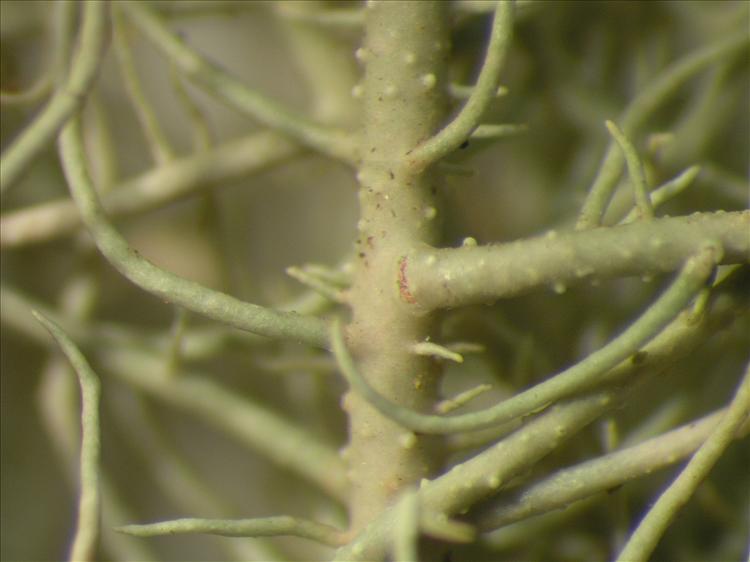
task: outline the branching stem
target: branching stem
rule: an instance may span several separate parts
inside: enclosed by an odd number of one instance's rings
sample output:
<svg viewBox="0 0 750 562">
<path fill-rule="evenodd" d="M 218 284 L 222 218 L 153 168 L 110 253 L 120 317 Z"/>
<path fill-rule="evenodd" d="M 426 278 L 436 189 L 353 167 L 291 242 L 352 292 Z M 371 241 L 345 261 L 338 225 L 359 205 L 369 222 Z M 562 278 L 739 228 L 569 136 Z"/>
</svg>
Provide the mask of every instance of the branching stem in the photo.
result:
<svg viewBox="0 0 750 562">
<path fill-rule="evenodd" d="M 750 413 L 750 364 L 748 364 L 741 382 L 733 400 L 711 434 L 691 459 L 686 467 L 659 498 L 640 523 L 617 558 L 617 562 L 644 562 L 648 560 L 659 540 L 684 504 L 688 501 L 696 489 L 705 478 L 733 439 L 736 431 Z"/>
<path fill-rule="evenodd" d="M 64 85 L 60 87 L 34 120 L 20 135 L 3 154 L 0 163 L 0 193 L 5 193 L 8 188 L 17 182 L 30 165 L 53 140 L 69 118 L 81 108 L 93 84 L 103 58 L 107 40 L 109 26 L 107 21 L 108 3 L 95 0 L 84 2 L 83 20 L 80 36 L 80 43 L 74 57 L 69 76 Z"/>
<path fill-rule="evenodd" d="M 136 25 L 171 62 L 199 86 L 237 110 L 257 120 L 265 125 L 284 133 L 303 144 L 321 152 L 350 163 L 356 159 L 356 146 L 350 134 L 314 123 L 303 116 L 294 114 L 277 102 L 252 90 L 233 77 L 192 50 L 176 35 L 168 29 L 158 14 L 141 2 L 118 2 L 118 8 L 123 9 Z"/>
<path fill-rule="evenodd" d="M 479 125 L 486 110 L 497 94 L 501 70 L 511 42 L 513 26 L 513 3 L 509 0 L 499 0 L 496 5 L 491 34 L 484 61 L 476 83 L 467 101 L 457 116 L 444 128 L 431 138 L 410 152 L 409 157 L 415 167 L 422 169 L 435 162 L 457 149 L 472 133 Z"/>
<path fill-rule="evenodd" d="M 701 442 L 705 440 L 721 418 L 723 412 L 717 412 L 641 443 L 560 471 L 528 487 L 513 501 L 504 500 L 498 506 L 483 510 L 476 520 L 481 529 L 489 530 L 501 527 L 520 520 L 554 510 L 564 508 L 575 502 L 619 486 L 628 481 L 675 463 L 694 452 Z"/>
<path fill-rule="evenodd" d="M 34 310 L 33 315 L 46 328 L 56 341 L 70 362 L 79 378 L 82 396 L 82 405 L 81 418 L 82 432 L 80 462 L 80 484 L 81 488 L 78 511 L 78 519 L 69 559 L 73 562 L 83 562 L 96 560 L 96 548 L 99 532 L 100 505 L 99 484 L 99 469 L 101 444 L 99 414 L 100 385 L 97 377 L 82 354 L 61 328 L 41 314 Z"/>
<path fill-rule="evenodd" d="M 282 312 L 241 301 L 227 294 L 215 291 L 161 269 L 140 256 L 110 223 L 97 197 L 88 172 L 84 156 L 79 119 L 74 119 L 63 131 L 60 142 L 60 152 L 71 193 L 79 209 L 83 220 L 103 255 L 124 275 L 141 288 L 163 299 L 208 317 L 241 329 L 269 337 L 295 340 L 319 347 L 327 347 L 326 324 L 318 318 Z"/>
<path fill-rule="evenodd" d="M 440 308 L 454 308 L 475 303 L 490 303 L 496 300 L 529 292 L 544 287 L 561 293 L 569 286 L 590 281 L 630 275 L 656 275 L 675 271 L 708 240 L 717 240 L 724 250 L 721 264 L 747 263 L 750 252 L 750 211 L 699 213 L 683 217 L 663 218 L 582 232 L 557 232 L 553 230 L 541 236 L 503 244 L 440 249 L 420 249 L 403 257 L 401 271 L 402 294 L 408 292 L 414 307 L 422 311 Z"/>
<path fill-rule="evenodd" d="M 611 121 L 607 121 L 606 125 L 610 133 L 617 143 L 622 151 L 626 162 L 632 184 L 636 207 L 641 219 L 652 219 L 654 214 L 649 195 L 649 191 L 642 162 L 634 146 L 619 127 Z"/>
<path fill-rule="evenodd" d="M 635 354 L 642 345 L 653 337 L 679 313 L 703 286 L 720 258 L 721 248 L 715 245 L 708 245 L 696 256 L 688 262 L 670 288 L 627 329 L 604 347 L 593 353 L 580 362 L 549 379 L 486 410 L 451 417 L 423 414 L 400 406 L 388 400 L 374 390 L 358 372 L 345 346 L 340 325 L 334 321 L 331 334 L 333 351 L 349 384 L 380 412 L 413 431 L 424 433 L 452 433 L 475 430 L 501 424 L 543 408 L 565 396 L 589 387 L 607 371 L 631 355 Z"/>
<path fill-rule="evenodd" d="M 313 521 L 287 516 L 277 516 L 264 518 L 228 520 L 224 519 L 211 519 L 187 518 L 148 524 L 132 525 L 125 525 L 115 529 L 120 532 L 136 536 L 145 537 L 180 534 L 209 534 L 232 537 L 249 537 L 294 536 L 309 539 L 330 546 L 340 546 L 343 542 L 343 532 L 333 527 Z"/>
<path fill-rule="evenodd" d="M 204 188 L 226 184 L 234 179 L 256 173 L 289 160 L 293 156 L 300 153 L 300 147 L 277 133 L 264 131 L 233 140 L 207 151 L 177 159 L 169 163 L 117 184 L 101 196 L 102 204 L 110 217 L 119 217 L 154 210 L 192 195 Z M 0 247 L 8 248 L 43 242 L 71 233 L 82 226 L 81 217 L 75 203 L 68 197 L 5 213 L 0 220 Z"/>
<path fill-rule="evenodd" d="M 726 59 L 747 48 L 750 37 L 743 31 L 693 51 L 661 72 L 658 79 L 640 93 L 629 105 L 620 119 L 621 127 L 625 134 L 633 136 L 650 114 L 673 95 L 686 81 L 709 65 L 721 60 Z M 603 213 L 609 201 L 613 188 L 622 169 L 623 157 L 613 140 L 609 146 L 592 186 L 581 210 L 577 225 L 577 229 L 588 229 L 599 225 Z"/>
</svg>

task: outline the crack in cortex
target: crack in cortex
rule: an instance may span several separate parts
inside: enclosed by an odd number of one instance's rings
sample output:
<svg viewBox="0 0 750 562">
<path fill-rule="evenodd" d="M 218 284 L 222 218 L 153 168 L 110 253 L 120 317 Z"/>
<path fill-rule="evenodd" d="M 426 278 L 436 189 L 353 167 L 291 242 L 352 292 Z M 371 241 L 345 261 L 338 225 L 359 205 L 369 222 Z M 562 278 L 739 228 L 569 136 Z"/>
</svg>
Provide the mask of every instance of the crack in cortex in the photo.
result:
<svg viewBox="0 0 750 562">
<path fill-rule="evenodd" d="M 407 257 L 402 257 L 399 262 L 399 269 L 398 280 L 399 292 L 402 298 L 407 302 L 411 304 L 415 304 L 416 300 L 409 290 L 408 283 L 406 276 L 407 261 Z"/>
</svg>

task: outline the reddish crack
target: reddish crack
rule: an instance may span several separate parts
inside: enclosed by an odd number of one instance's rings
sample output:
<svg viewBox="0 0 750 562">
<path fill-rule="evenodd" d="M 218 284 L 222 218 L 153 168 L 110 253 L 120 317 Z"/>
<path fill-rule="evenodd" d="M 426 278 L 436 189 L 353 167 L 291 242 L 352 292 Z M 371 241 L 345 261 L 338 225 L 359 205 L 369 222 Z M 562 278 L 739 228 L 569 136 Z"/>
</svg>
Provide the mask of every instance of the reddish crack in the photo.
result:
<svg viewBox="0 0 750 562">
<path fill-rule="evenodd" d="M 407 302 L 412 304 L 416 303 L 416 300 L 409 290 L 406 274 L 407 262 L 407 257 L 402 257 L 399 262 L 399 269 L 398 280 L 399 292 L 402 298 Z"/>
</svg>

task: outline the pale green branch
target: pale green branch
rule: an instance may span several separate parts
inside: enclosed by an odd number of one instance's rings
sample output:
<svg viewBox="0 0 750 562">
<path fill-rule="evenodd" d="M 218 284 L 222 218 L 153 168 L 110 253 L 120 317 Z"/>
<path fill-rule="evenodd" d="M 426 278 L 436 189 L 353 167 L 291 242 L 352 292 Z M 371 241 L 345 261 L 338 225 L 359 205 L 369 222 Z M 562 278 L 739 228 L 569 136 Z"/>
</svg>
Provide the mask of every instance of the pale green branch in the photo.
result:
<svg viewBox="0 0 750 562">
<path fill-rule="evenodd" d="M 97 360 L 109 374 L 117 377 L 138 390 L 193 414 L 263 454 L 274 462 L 314 483 L 343 503 L 347 496 L 348 483 L 343 465 L 336 451 L 274 412 L 226 390 L 211 380 L 211 376 L 183 368 L 177 378 L 164 374 L 163 343 L 158 341 L 151 351 L 128 334 L 110 334 L 108 325 L 83 325 L 68 318 L 58 318 L 67 331 L 72 331 L 75 338 L 97 352 Z M 48 336 L 28 314 L 30 304 L 39 309 L 43 307 L 2 285 L 0 311 L 4 328 L 11 327 L 41 345 L 49 345 Z M 304 462 L 300 462 L 300 451 L 304 451 Z M 53 312 L 45 310 L 45 315 L 55 317 Z"/>
<path fill-rule="evenodd" d="M 336 303 L 345 303 L 346 299 L 344 291 L 327 280 L 304 268 L 292 266 L 285 269 L 288 275 L 302 284 L 307 286 L 317 293 L 329 300 Z"/>
<path fill-rule="evenodd" d="M 479 125 L 483 115 L 496 96 L 502 67 L 511 42 L 513 27 L 513 3 L 503 0 L 498 2 L 495 12 L 490 39 L 483 64 L 475 86 L 469 98 L 456 117 L 444 128 L 428 140 L 414 148 L 408 155 L 409 160 L 418 168 L 422 169 L 451 153 L 467 140 Z"/>
<path fill-rule="evenodd" d="M 319 347 L 327 347 L 326 323 L 317 318 L 282 312 L 241 301 L 227 294 L 215 291 L 161 269 L 140 256 L 110 223 L 97 197 L 89 176 L 84 155 L 79 121 L 75 119 L 63 131 L 60 141 L 61 158 L 72 195 L 80 211 L 83 220 L 101 252 L 124 276 L 143 289 L 163 299 L 213 319 L 250 332 L 273 338 L 295 340 Z"/>
<path fill-rule="evenodd" d="M 619 127 L 613 121 L 606 121 L 606 126 L 610 133 L 621 149 L 625 158 L 633 189 L 635 205 L 640 219 L 652 219 L 654 214 L 649 195 L 649 191 L 642 162 L 634 146 Z"/>
<path fill-rule="evenodd" d="M 429 513 L 420 513 L 420 528 L 424 534 L 433 538 L 444 541 L 458 543 L 470 543 L 476 539 L 476 530 L 474 526 L 465 522 L 454 519 L 450 519 L 441 514 L 427 512 Z"/>
<path fill-rule="evenodd" d="M 38 310 L 61 326 L 78 344 L 92 348 L 137 347 L 156 350 L 161 353 L 170 346 L 171 334 L 165 334 L 163 329 L 145 330 L 142 325 L 130 326 L 106 322 L 95 322 L 85 323 L 59 314 L 44 303 L 21 292 L 4 283 L 0 287 L 0 312 L 3 324 L 17 331 L 30 340 L 43 344 L 47 343 L 46 332 L 28 315 L 28 310 L 33 309 Z M 265 338 L 224 326 L 218 325 L 208 325 L 192 328 L 182 336 L 181 355 L 183 359 L 193 361 L 214 357 L 224 349 L 230 341 L 234 341 L 245 347 L 265 342 Z"/>
<path fill-rule="evenodd" d="M 406 489 L 396 507 L 396 516 L 398 520 L 397 524 L 394 529 L 393 544 L 393 548 L 394 560 L 401 562 L 419 562 L 418 549 L 420 509 L 418 496 L 414 489 Z"/>
<path fill-rule="evenodd" d="M 96 554 L 96 549 L 99 533 L 99 520 L 100 516 L 99 471 L 101 443 L 100 433 L 99 410 L 100 385 L 97 377 L 84 357 L 72 341 L 58 326 L 41 314 L 33 311 L 35 318 L 46 328 L 56 341 L 70 362 L 79 378 L 82 397 L 81 423 L 82 427 L 80 462 L 80 492 L 77 523 L 69 558 L 73 562 L 94 561 Z"/>
<path fill-rule="evenodd" d="M 328 266 L 321 264 L 307 264 L 301 267 L 305 272 L 318 278 L 330 284 L 344 289 L 350 287 L 352 282 L 352 266 L 351 259 L 348 255 L 342 262 L 333 267 Z"/>
<path fill-rule="evenodd" d="M 624 112 L 620 120 L 623 131 L 629 136 L 633 136 L 655 109 L 666 101 L 688 80 L 707 66 L 723 59 L 727 59 L 747 48 L 750 38 L 745 31 L 725 38 L 720 41 L 700 48 L 690 53 L 661 72 L 658 79 L 645 89 L 632 101 Z M 587 229 L 599 225 L 603 213 L 608 203 L 622 168 L 623 158 L 614 141 L 611 141 L 596 177 L 583 205 L 578 220 L 577 229 Z"/>
<path fill-rule="evenodd" d="M 17 182 L 30 165 L 52 141 L 71 116 L 75 114 L 81 107 L 96 78 L 105 50 L 109 26 L 107 21 L 108 3 L 96 0 L 84 2 L 83 21 L 80 34 L 80 42 L 67 81 L 55 93 L 32 123 L 20 134 L 6 150 L 0 161 L 0 193 L 5 193 L 8 188 Z"/>
<path fill-rule="evenodd" d="M 720 211 L 713 213 L 699 213 L 682 217 L 665 218 L 579 232 L 548 232 L 542 236 L 503 244 L 443 249 L 429 249 L 416 251 L 403 258 L 399 273 L 400 284 L 420 310 L 457 307 L 474 303 L 486 303 L 545 287 L 562 292 L 567 286 L 593 280 L 633 275 L 655 275 L 675 271 L 708 240 L 717 240 L 724 250 L 721 264 L 747 263 L 750 255 L 750 211 L 728 213 Z"/>
<path fill-rule="evenodd" d="M 333 325 L 331 335 L 332 347 L 342 372 L 353 389 L 384 415 L 410 429 L 422 433 L 452 433 L 475 430 L 501 424 L 543 408 L 556 401 L 601 381 L 604 373 L 638 351 L 640 347 L 665 327 L 688 303 L 704 285 L 720 258 L 721 248 L 715 245 L 706 245 L 695 257 L 688 260 L 677 278 L 658 300 L 645 311 L 632 325 L 606 345 L 571 367 L 535 386 L 485 410 L 450 417 L 424 414 L 403 407 L 383 397 L 359 374 L 345 346 L 340 325 L 336 320 Z"/>
<path fill-rule="evenodd" d="M 284 162 L 300 152 L 300 148 L 277 133 L 269 132 L 259 132 L 226 143 L 216 148 L 175 160 L 117 185 L 102 195 L 102 204 L 110 217 L 126 216 L 160 208 L 168 204 L 187 197 L 208 186 L 225 185 L 236 179 Z M 4 213 L 0 218 L 0 247 L 7 248 L 42 242 L 73 232 L 82 225 L 80 214 L 74 202 L 66 198 Z"/>
<path fill-rule="evenodd" d="M 472 140 L 496 140 L 524 133 L 528 131 L 528 126 L 525 124 L 484 124 L 478 126 L 471 134 L 469 138 Z"/>
<path fill-rule="evenodd" d="M 153 159 L 158 164 L 163 164 L 170 161 L 174 158 L 174 151 L 167 138 L 159 122 L 154 109 L 143 90 L 133 58 L 128 29 L 123 17 L 115 4 L 115 9 L 113 13 L 114 23 L 114 49 L 120 68 L 123 82 L 130 101 L 142 130 Z"/>
<path fill-rule="evenodd" d="M 678 513 L 708 474 L 734 438 L 734 434 L 750 413 L 750 364 L 749 362 L 734 398 L 719 422 L 710 435 L 693 456 L 685 468 L 660 497 L 642 520 L 617 558 L 618 562 L 646 562 L 662 536 Z"/>
<path fill-rule="evenodd" d="M 650 192 L 649 196 L 652 207 L 656 208 L 679 194 L 690 185 L 701 170 L 700 166 L 695 165 L 688 168 L 670 180 L 667 181 Z M 637 219 L 638 215 L 637 209 L 633 209 L 617 224 L 627 224 L 633 222 Z"/>
<path fill-rule="evenodd" d="M 562 470 L 530 486 L 510 502 L 507 498 L 498 505 L 485 507 L 476 520 L 481 529 L 486 531 L 504 526 L 514 522 L 554 510 L 567 508 L 572 503 L 606 491 L 675 463 L 694 452 L 713 430 L 721 417 L 723 412 L 717 412 L 644 442 Z"/>
<path fill-rule="evenodd" d="M 492 386 L 488 384 L 481 384 L 460 393 L 452 398 L 443 400 L 437 403 L 434 410 L 441 414 L 446 414 L 452 411 L 460 408 L 478 396 L 492 389 Z"/>
<path fill-rule="evenodd" d="M 474 91 L 475 85 L 467 85 L 451 82 L 448 86 L 448 94 L 452 97 L 458 99 L 468 99 Z M 495 97 L 498 98 L 508 95 L 508 89 L 504 86 L 499 86 L 495 93 Z"/>
<path fill-rule="evenodd" d="M 115 529 L 120 532 L 142 537 L 148 537 L 179 534 L 209 534 L 233 537 L 249 537 L 294 536 L 309 539 L 330 546 L 340 546 L 343 542 L 343 532 L 331 526 L 308 520 L 287 516 L 234 520 L 187 518 L 142 525 L 125 525 Z"/>
<path fill-rule="evenodd" d="M 486 451 L 453 468 L 445 474 L 432 481 L 424 481 L 420 486 L 418 496 L 423 512 L 435 515 L 457 513 L 498 490 L 506 482 L 518 473 L 528 469 L 578 431 L 611 407 L 615 392 L 610 390 L 579 398 L 572 402 L 556 406 L 526 425 L 523 431 L 518 431 Z M 345 547 L 338 550 L 335 560 L 348 562 L 378 560 L 382 558 L 398 520 L 393 509 L 386 511 Z"/>
<path fill-rule="evenodd" d="M 712 310 L 703 317 L 692 319 L 683 314 L 644 347 L 640 362 L 624 361 L 612 371 L 612 380 L 626 381 L 622 388 L 610 388 L 588 396 L 582 396 L 551 408 L 502 441 L 432 481 L 424 481 L 419 488 L 420 503 L 423 507 L 423 515 L 443 516 L 463 512 L 477 501 L 498 492 L 504 483 L 527 470 L 557 446 L 598 417 L 621 403 L 637 385 L 661 372 L 677 359 L 692 352 L 721 326 L 725 327 L 738 319 L 737 309 L 746 311 L 746 293 L 747 271 L 723 282 L 717 287 Z M 337 552 L 336 561 L 373 560 L 383 556 L 389 545 L 395 518 L 392 510 L 387 510 L 345 547 Z"/>
<path fill-rule="evenodd" d="M 302 144 L 326 154 L 350 163 L 354 162 L 357 156 L 356 144 L 349 133 L 317 124 L 300 115 L 296 115 L 277 102 L 254 91 L 191 49 L 176 35 L 167 28 L 158 14 L 141 2 L 118 2 L 118 7 L 124 11 L 138 27 L 169 60 L 199 86 L 240 112 L 247 115 L 265 125 L 288 135 Z"/>
<path fill-rule="evenodd" d="M 435 342 L 424 341 L 416 343 L 411 346 L 411 350 L 417 355 L 430 356 L 441 359 L 453 361 L 457 363 L 462 363 L 464 359 L 461 354 Z"/>
</svg>

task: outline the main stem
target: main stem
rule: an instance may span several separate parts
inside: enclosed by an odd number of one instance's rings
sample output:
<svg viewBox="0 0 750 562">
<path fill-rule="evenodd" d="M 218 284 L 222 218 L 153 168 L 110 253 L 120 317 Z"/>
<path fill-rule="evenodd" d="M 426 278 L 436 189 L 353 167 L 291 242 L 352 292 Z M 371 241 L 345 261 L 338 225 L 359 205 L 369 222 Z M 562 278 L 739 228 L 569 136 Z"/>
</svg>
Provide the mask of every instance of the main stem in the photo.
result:
<svg viewBox="0 0 750 562">
<path fill-rule="evenodd" d="M 417 315 L 398 285 L 400 260 L 410 251 L 427 244 L 436 244 L 439 235 L 436 179 L 430 171 L 415 171 L 408 166 L 408 152 L 435 132 L 446 115 L 442 85 L 449 40 L 444 2 L 436 1 L 368 1 L 365 44 L 356 54 L 365 66 L 363 93 L 364 128 L 361 165 L 358 172 L 360 211 L 358 229 L 356 270 L 351 293 L 352 320 L 347 330 L 348 343 L 361 372 L 380 393 L 398 403 L 420 411 L 431 411 L 437 397 L 438 367 L 434 360 L 412 353 L 411 346 L 429 337 L 436 321 L 432 315 Z M 352 488 L 350 511 L 352 532 L 359 531 L 394 500 L 400 490 L 430 475 L 439 461 L 435 439 L 412 434 L 384 417 L 351 391 L 345 398 L 344 406 L 350 417 L 350 441 L 346 452 Z"/>
</svg>

